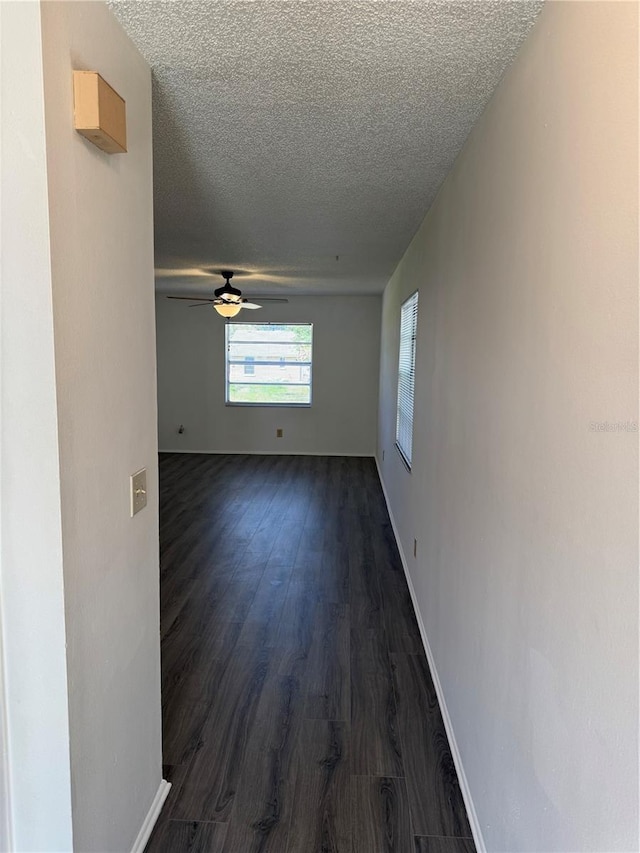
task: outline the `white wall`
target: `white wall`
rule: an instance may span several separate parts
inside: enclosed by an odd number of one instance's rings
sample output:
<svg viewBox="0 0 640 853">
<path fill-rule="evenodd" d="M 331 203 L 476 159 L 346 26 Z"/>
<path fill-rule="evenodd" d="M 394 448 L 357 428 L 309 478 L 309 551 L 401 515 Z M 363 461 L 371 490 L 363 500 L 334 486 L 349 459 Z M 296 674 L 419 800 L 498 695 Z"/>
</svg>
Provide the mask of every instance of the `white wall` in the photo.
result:
<svg viewBox="0 0 640 853">
<path fill-rule="evenodd" d="M 68 677 L 74 848 L 79 851 L 128 851 L 132 846 L 161 781 L 161 724 L 160 705 L 158 521 L 151 140 L 151 81 L 149 69 L 103 2 L 54 2 L 42 4 L 42 22 L 59 446 Z M 126 100 L 128 154 L 108 156 L 73 131 L 72 69 L 97 70 Z M 149 505 L 132 520 L 129 513 L 129 474 L 146 466 Z"/>
<path fill-rule="evenodd" d="M 550 2 L 472 134 L 384 294 L 378 457 L 451 723 L 488 851 L 638 851 L 638 436 L 636 431 L 595 431 L 592 423 L 638 421 L 638 7 L 636 3 Z M 420 291 L 413 470 L 407 473 L 394 446 L 399 305 L 416 288 Z M 413 558 L 413 537 L 418 539 L 418 559 Z"/>
<path fill-rule="evenodd" d="M 289 297 L 289 304 L 266 304 L 257 312 L 243 312 L 237 320 L 248 322 L 313 322 L 313 402 L 310 408 L 225 407 L 225 321 L 211 308 L 190 308 L 188 302 L 173 301 L 158 295 L 157 303 L 159 442 L 161 449 L 224 453 L 245 452 L 309 453 L 374 456 L 376 444 L 381 297 Z M 282 439 L 275 438 L 278 426 L 285 432 Z M 186 426 L 184 434 L 178 435 L 179 424 Z"/>
<path fill-rule="evenodd" d="M 5 803 L 12 827 L 4 827 L 1 849 L 7 851 L 68 851 L 72 844 L 70 772 L 62 553 L 60 487 L 49 244 L 41 33 L 39 3 L 0 3 L 2 93 L 1 98 L 1 320 L 0 353 L 1 595 L 6 704 L 6 765 L 9 802 Z"/>
</svg>

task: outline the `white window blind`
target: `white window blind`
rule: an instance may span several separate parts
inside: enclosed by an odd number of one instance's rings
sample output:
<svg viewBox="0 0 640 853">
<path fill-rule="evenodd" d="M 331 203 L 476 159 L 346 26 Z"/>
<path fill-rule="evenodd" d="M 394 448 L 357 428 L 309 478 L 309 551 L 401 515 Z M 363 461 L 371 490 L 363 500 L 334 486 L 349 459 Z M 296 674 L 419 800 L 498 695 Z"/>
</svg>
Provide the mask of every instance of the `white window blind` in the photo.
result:
<svg viewBox="0 0 640 853">
<path fill-rule="evenodd" d="M 398 381 L 396 433 L 396 444 L 408 466 L 411 468 L 414 406 L 415 365 L 418 300 L 418 292 L 416 292 L 403 303 L 401 310 Z"/>
</svg>

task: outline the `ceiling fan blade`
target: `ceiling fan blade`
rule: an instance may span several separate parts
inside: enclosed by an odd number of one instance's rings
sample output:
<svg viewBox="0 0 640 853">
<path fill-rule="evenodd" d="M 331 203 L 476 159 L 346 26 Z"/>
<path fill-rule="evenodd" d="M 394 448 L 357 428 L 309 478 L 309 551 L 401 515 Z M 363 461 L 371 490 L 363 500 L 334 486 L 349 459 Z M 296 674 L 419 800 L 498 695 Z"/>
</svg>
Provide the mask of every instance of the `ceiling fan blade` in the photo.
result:
<svg viewBox="0 0 640 853">
<path fill-rule="evenodd" d="M 210 307 L 215 304 L 212 300 L 211 301 L 195 303 L 187 307 Z"/>
<path fill-rule="evenodd" d="M 190 296 L 174 296 L 170 295 L 166 297 L 169 299 L 184 300 L 194 302 L 212 303 L 216 300 L 204 297 Z"/>
<path fill-rule="evenodd" d="M 263 306 L 254 303 L 248 302 L 243 302 L 241 306 L 243 308 L 245 308 L 253 310 L 261 308 Z"/>
</svg>

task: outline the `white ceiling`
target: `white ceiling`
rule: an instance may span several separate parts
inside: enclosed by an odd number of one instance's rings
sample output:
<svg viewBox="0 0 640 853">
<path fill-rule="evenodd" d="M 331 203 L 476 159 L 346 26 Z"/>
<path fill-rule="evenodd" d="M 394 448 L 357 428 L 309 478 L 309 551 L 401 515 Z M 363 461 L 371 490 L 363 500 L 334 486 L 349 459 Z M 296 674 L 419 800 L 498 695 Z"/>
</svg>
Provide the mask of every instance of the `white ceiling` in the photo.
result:
<svg viewBox="0 0 640 853">
<path fill-rule="evenodd" d="M 110 6 L 153 69 L 155 215 L 157 283 L 159 292 L 205 293 L 223 282 L 202 273 L 223 268 L 254 273 L 234 280 L 247 294 L 308 293 L 379 293 L 383 289 L 436 194 L 468 134 L 540 10 L 541 2 L 397 0 L 216 0 L 210 2 L 111 2 Z"/>
</svg>

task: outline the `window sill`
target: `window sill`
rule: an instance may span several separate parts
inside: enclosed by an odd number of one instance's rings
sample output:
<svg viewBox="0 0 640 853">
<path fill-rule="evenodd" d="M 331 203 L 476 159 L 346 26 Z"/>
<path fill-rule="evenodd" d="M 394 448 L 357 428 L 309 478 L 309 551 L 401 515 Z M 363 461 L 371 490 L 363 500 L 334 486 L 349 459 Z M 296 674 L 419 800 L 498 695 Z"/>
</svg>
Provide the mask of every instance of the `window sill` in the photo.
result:
<svg viewBox="0 0 640 853">
<path fill-rule="evenodd" d="M 296 403 L 288 402 L 278 403 L 268 402 L 270 403 L 262 402 L 230 402 L 228 401 L 224 403 L 226 407 L 252 407 L 275 408 L 311 408 L 312 403 Z"/>
<path fill-rule="evenodd" d="M 396 441 L 395 446 L 406 469 L 411 474 L 411 463 L 407 459 L 405 455 L 400 447 Z"/>
</svg>

